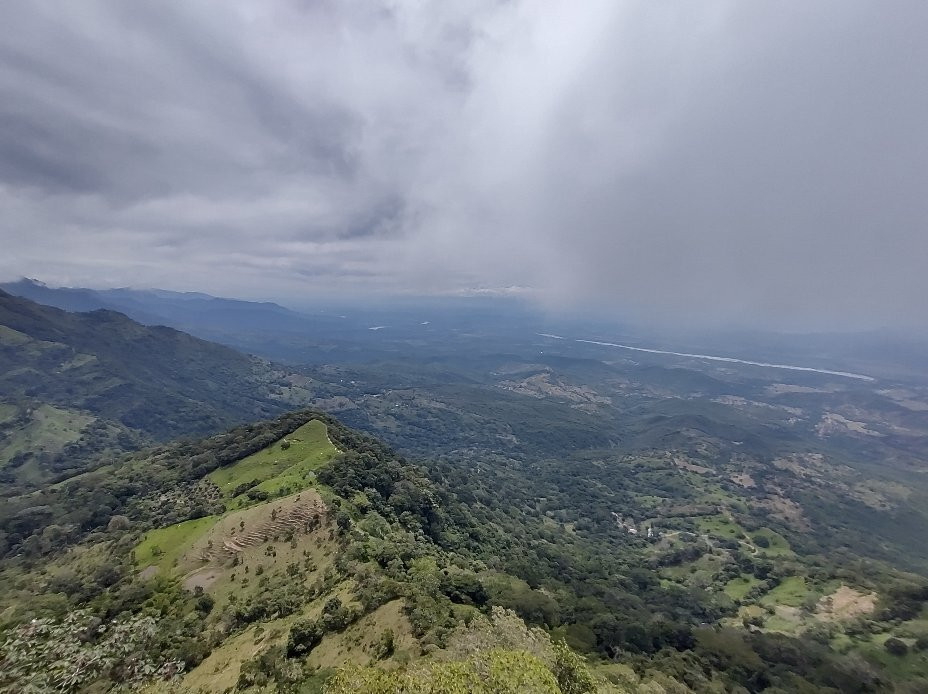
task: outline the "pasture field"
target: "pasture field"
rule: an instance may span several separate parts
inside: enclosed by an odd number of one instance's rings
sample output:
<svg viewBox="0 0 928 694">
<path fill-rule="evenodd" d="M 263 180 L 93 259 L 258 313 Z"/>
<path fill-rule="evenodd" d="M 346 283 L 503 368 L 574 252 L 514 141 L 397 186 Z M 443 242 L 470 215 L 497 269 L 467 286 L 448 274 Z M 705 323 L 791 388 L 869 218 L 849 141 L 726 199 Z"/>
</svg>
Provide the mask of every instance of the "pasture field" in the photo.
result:
<svg viewBox="0 0 928 694">
<path fill-rule="evenodd" d="M 235 490 L 242 485 L 255 482 L 258 487 L 272 496 L 288 486 L 294 491 L 307 486 L 307 473 L 316 469 L 332 458 L 338 451 L 328 438 L 326 425 L 318 420 L 312 420 L 277 442 L 227 467 L 220 468 L 209 474 L 208 478 L 219 487 L 225 497 L 232 498 Z"/>
<path fill-rule="evenodd" d="M 199 537 L 210 529 L 218 519 L 217 515 L 204 517 L 149 531 L 135 549 L 135 560 L 140 567 L 155 566 L 162 573 L 169 573 L 191 544 Z"/>
<path fill-rule="evenodd" d="M 742 600 L 750 592 L 752 588 L 761 582 L 753 576 L 743 573 L 740 577 L 732 579 L 724 586 L 724 592 L 734 600 Z"/>
</svg>

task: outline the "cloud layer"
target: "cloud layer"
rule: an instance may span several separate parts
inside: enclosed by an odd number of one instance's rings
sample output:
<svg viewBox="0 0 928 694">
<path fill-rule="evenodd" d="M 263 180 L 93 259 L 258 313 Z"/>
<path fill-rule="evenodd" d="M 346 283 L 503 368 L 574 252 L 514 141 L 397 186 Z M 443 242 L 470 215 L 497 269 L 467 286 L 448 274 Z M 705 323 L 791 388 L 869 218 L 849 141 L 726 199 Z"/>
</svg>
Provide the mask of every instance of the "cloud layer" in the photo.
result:
<svg viewBox="0 0 928 694">
<path fill-rule="evenodd" d="M 0 36 L 0 275 L 28 275 L 63 284 L 159 286 L 242 296 L 302 300 L 322 293 L 434 293 L 530 286 L 536 299 L 557 308 L 596 305 L 624 314 L 673 320 L 746 322 L 784 327 L 928 326 L 928 184 L 927 4 L 914 0 L 887 7 L 870 1 L 653 3 L 647 0 L 410 2 L 403 1 L 113 2 L 17 3 L 4 9 Z"/>
</svg>

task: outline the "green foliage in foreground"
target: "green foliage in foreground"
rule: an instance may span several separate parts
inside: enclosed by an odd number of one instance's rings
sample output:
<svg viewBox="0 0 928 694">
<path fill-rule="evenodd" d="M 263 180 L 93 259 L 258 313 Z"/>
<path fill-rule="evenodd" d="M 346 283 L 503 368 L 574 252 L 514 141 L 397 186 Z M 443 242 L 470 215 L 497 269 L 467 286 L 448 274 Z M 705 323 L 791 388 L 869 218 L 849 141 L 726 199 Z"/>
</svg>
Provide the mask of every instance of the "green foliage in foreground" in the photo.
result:
<svg viewBox="0 0 928 694">
<path fill-rule="evenodd" d="M 366 668 L 350 667 L 339 671 L 325 686 L 325 694 L 354 694 L 361 692 L 372 694 L 393 694 L 398 691 L 413 694 L 518 694 L 525 692 L 541 694 L 570 694 L 596 690 L 561 689 L 554 675 L 539 659 L 524 651 L 495 650 L 462 662 L 425 663 L 412 668 L 396 671 L 387 671 L 371 667 Z"/>
<path fill-rule="evenodd" d="M 475 484 L 458 469 L 438 465 L 430 472 L 411 464 L 375 440 L 349 430 L 330 417 L 307 411 L 203 441 L 179 444 L 100 476 L 85 476 L 68 483 L 71 495 L 108 493 L 106 508 L 90 516 L 87 529 L 44 551 L 26 551 L 47 535 L 41 521 L 14 520 L 20 554 L 4 562 L 0 579 L 29 605 L 15 612 L 3 669 L 14 691 L 56 670 L 48 662 L 57 641 L 81 643 L 64 662 L 66 673 L 47 686 L 75 692 L 89 684 L 104 689 L 119 681 L 167 675 L 166 662 L 195 667 L 209 651 L 252 624 L 295 614 L 278 643 L 264 647 L 241 667 L 240 688 L 269 687 L 285 693 L 322 677 L 310 665 L 316 647 L 392 600 L 402 600 L 417 650 L 392 659 L 383 671 L 354 667 L 342 671 L 329 683 L 330 691 L 455 691 L 461 682 L 471 691 L 534 691 L 576 694 L 595 691 L 733 692 L 847 690 L 847 683 L 864 683 L 860 691 L 893 692 L 892 670 L 869 657 L 832 650 L 827 632 L 787 635 L 720 625 L 737 611 L 727 595 L 660 584 L 662 566 L 698 559 L 707 580 L 723 586 L 735 576 L 750 575 L 791 602 L 800 600 L 799 566 L 779 566 L 745 555 L 736 544 L 711 548 L 690 543 L 680 557 L 672 539 L 663 551 L 620 530 L 611 514 L 591 515 L 572 524 L 571 531 L 548 518 L 558 518 L 570 495 L 591 494 L 592 486 L 575 476 L 544 494 L 552 514 L 539 519 L 523 510 L 538 502 L 518 487 L 521 476 L 504 470 L 492 478 L 493 488 Z M 192 489 L 214 470 L 230 466 L 287 436 L 314 418 L 324 422 L 339 453 L 318 468 L 329 512 L 318 537 L 333 554 L 330 566 L 307 582 L 311 561 L 292 564 L 293 574 L 241 573 L 235 586 L 255 585 L 224 602 L 185 591 L 171 578 L 145 582 L 132 570 L 129 554 L 141 530 L 150 530 L 179 506 L 180 491 Z M 873 634 L 893 627 L 889 620 L 916 620 L 928 595 L 928 587 L 914 579 L 886 588 L 887 602 L 859 629 Z M 152 618 L 159 637 L 137 642 L 124 639 L 129 666 L 111 660 L 105 635 L 118 624 Z M 72 616 L 84 609 L 102 625 L 87 641 L 58 634 L 73 628 Z M 141 549 L 154 556 L 154 537 L 183 539 L 197 520 L 152 533 Z M 644 460 L 639 472 L 651 485 L 676 473 Z M 29 636 L 30 617 L 54 614 L 45 631 Z M 68 493 L 43 497 L 57 506 L 45 513 L 68 512 Z M 590 655 L 592 667 L 565 646 L 550 640 L 553 633 Z M 87 648 L 101 648 L 100 668 L 86 668 Z M 392 658 L 389 638 L 367 657 Z M 352 595 L 342 603 L 332 593 L 350 584 Z M 606 467 L 590 465 L 588 474 L 613 475 Z M 501 619 L 499 605 L 515 610 Z M 632 500 L 636 490 L 616 488 Z"/>
<path fill-rule="evenodd" d="M 494 607 L 489 618 L 478 616 L 470 624 L 458 626 L 448 640 L 447 647 L 433 658 L 413 663 L 407 666 L 388 670 L 351 664 L 341 669 L 325 686 L 326 694 L 407 692 L 411 694 L 462 694 L 476 691 L 481 694 L 534 692 L 556 694 L 618 693 L 625 690 L 593 675 L 584 659 L 561 641 L 553 641 L 543 630 L 527 628 L 513 612 Z"/>
<path fill-rule="evenodd" d="M 129 684 L 142 683 L 154 677 L 166 679 L 183 670 L 184 663 L 149 656 L 160 636 L 158 622 L 152 616 L 134 616 L 105 623 L 87 611 L 74 611 L 61 621 L 41 619 L 20 626 L 8 632 L 0 650 L 0 687 L 4 691 L 43 691 L 66 692 L 78 690 L 103 677 Z"/>
</svg>

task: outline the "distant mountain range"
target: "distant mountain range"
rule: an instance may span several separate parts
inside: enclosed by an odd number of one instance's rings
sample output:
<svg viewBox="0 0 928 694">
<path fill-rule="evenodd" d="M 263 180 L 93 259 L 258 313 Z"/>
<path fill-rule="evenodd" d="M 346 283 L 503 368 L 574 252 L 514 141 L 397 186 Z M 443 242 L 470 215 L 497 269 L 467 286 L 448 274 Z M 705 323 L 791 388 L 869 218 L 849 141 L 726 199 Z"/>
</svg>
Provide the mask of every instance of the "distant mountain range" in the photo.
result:
<svg viewBox="0 0 928 694">
<path fill-rule="evenodd" d="M 86 312 L 102 309 L 121 312 L 137 322 L 150 326 L 164 325 L 268 359 L 295 364 L 366 361 L 393 356 L 408 356 L 411 348 L 429 340 L 432 354 L 439 343 L 456 353 L 460 347 L 458 336 L 466 332 L 470 338 L 497 333 L 531 335 L 531 327 L 525 323 L 535 317 L 520 306 L 504 299 L 448 297 L 366 302 L 301 312 L 270 302 L 255 302 L 159 289 L 140 290 L 127 288 L 100 290 L 85 288 L 51 287 L 37 280 L 25 278 L 15 282 L 0 283 L 0 289 L 10 294 L 68 311 Z"/>
<path fill-rule="evenodd" d="M 253 302 L 212 296 L 196 292 L 177 292 L 158 289 L 143 290 L 126 288 L 100 290 L 84 288 L 52 287 L 36 280 L 25 278 L 15 282 L 0 284 L 0 288 L 10 294 L 68 311 L 84 312 L 104 309 L 121 312 L 141 324 L 151 326 L 164 325 L 253 354 L 280 361 L 301 362 L 314 356 L 312 338 L 323 333 L 329 337 L 344 336 L 346 321 L 338 316 L 302 314 L 272 302 Z M 367 339 L 366 328 L 355 327 L 353 331 Z"/>
<path fill-rule="evenodd" d="M 308 317 L 271 302 L 253 302 L 216 297 L 198 292 L 179 292 L 157 289 L 144 290 L 125 288 L 98 290 L 85 288 L 51 287 L 37 280 L 24 278 L 16 282 L 2 283 L 0 288 L 10 294 L 68 311 L 83 312 L 105 309 L 118 311 L 145 325 L 167 325 L 171 327 L 194 327 L 204 330 L 227 330 L 233 327 L 238 330 L 258 330 L 270 327 L 278 330 L 288 326 L 304 333 Z"/>
<path fill-rule="evenodd" d="M 874 376 L 925 383 L 928 370 L 928 336 L 877 331 L 844 334 L 784 334 L 753 330 L 709 330 L 698 332 L 651 326 L 636 327 L 590 317 L 546 316 L 515 300 L 483 297 L 433 297 L 374 299 L 300 312 L 272 302 L 257 302 L 211 296 L 206 293 L 124 288 L 103 290 L 49 286 L 37 280 L 25 279 L 0 284 L 4 292 L 65 310 L 83 312 L 105 309 L 122 313 L 145 326 L 164 325 L 268 359 L 291 364 L 356 363 L 410 357 L 459 356 L 463 353 L 506 351 L 529 344 L 539 332 L 553 332 L 570 337 L 617 342 L 641 348 L 716 355 L 754 361 L 797 364 L 822 369 L 858 372 Z M 657 355 L 650 360 L 659 364 L 677 363 L 681 357 Z M 603 348 L 598 347 L 587 353 L 599 359 Z"/>
</svg>

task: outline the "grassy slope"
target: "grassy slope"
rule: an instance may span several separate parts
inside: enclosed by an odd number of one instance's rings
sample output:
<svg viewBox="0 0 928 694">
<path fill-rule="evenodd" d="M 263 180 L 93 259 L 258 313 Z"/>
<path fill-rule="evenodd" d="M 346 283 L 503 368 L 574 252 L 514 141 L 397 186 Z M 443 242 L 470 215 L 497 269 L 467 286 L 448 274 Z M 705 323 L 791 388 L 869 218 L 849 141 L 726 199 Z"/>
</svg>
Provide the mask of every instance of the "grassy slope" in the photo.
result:
<svg viewBox="0 0 928 694">
<path fill-rule="evenodd" d="M 762 599 L 762 604 L 779 605 L 785 605 L 791 607 L 799 607 L 810 593 L 809 588 L 804 577 L 799 576 L 788 576 Z"/>
<path fill-rule="evenodd" d="M 16 455 L 25 452 L 58 454 L 65 446 L 78 440 L 84 428 L 93 422 L 95 418 L 85 413 L 44 404 L 31 411 L 27 424 L 11 432 L 9 439 L 0 445 L 0 468 Z M 3 410 L 9 416 L 16 411 L 16 407 L 6 406 Z"/>
<path fill-rule="evenodd" d="M 295 534 L 289 542 L 279 534 L 245 548 L 234 563 L 226 557 L 203 562 L 201 553 L 255 530 L 268 527 L 298 504 L 322 503 L 305 474 L 316 469 L 338 452 L 329 440 L 325 424 L 315 419 L 284 438 L 290 445 L 282 449 L 281 440 L 229 467 L 216 470 L 209 477 L 229 495 L 237 485 L 258 479 L 267 491 L 295 485 L 299 492 L 217 516 L 201 518 L 148 532 L 134 553 L 139 568 L 156 567 L 159 572 L 183 575 L 188 589 L 198 584 L 215 599 L 217 614 L 233 600 L 241 601 L 261 593 L 266 579 L 282 579 L 291 565 L 297 562 L 310 570 L 301 573 L 299 580 L 319 584 L 330 570 L 337 549 L 326 528 Z M 235 686 L 242 663 L 272 645 L 284 645 L 291 626 L 298 620 L 318 617 L 326 600 L 337 596 L 346 606 L 354 601 L 353 582 L 349 580 L 334 585 L 294 615 L 255 624 L 223 642 L 202 663 L 184 677 L 183 686 L 188 691 L 221 692 Z M 348 661 L 365 664 L 374 660 L 373 650 L 383 631 L 392 630 L 395 641 L 394 660 L 406 661 L 419 655 L 419 646 L 404 611 L 404 600 L 394 600 L 384 604 L 340 633 L 328 634 L 310 656 L 310 665 L 323 669 L 336 667 Z M 155 546 L 163 551 L 153 553 Z"/>
<path fill-rule="evenodd" d="M 742 600 L 750 592 L 752 588 L 760 583 L 758 579 L 752 576 L 743 573 L 740 577 L 732 579 L 725 585 L 724 592 L 734 600 Z"/>
<path fill-rule="evenodd" d="M 725 516 L 711 516 L 697 519 L 697 525 L 702 532 L 707 534 L 735 540 L 745 538 L 745 533 L 744 529 L 730 518 Z"/>
<path fill-rule="evenodd" d="M 284 540 L 287 533 L 267 533 L 267 540 L 248 546 L 238 554 L 238 569 L 232 565 L 230 560 L 221 558 L 206 562 L 201 559 L 202 553 L 208 546 L 219 547 L 227 540 L 232 540 L 255 529 L 270 526 L 273 511 L 295 506 L 300 503 L 317 502 L 320 498 L 311 490 L 306 490 L 296 495 L 229 514 L 188 545 L 178 564 L 178 570 L 185 574 L 185 585 L 190 588 L 198 584 L 207 588 L 219 604 L 225 604 L 233 594 L 241 598 L 260 589 L 258 575 L 280 573 L 292 563 L 297 563 L 308 569 L 308 574 L 317 579 L 331 564 L 334 557 L 334 549 L 326 538 L 316 533 L 294 533 L 291 541 Z"/>
<path fill-rule="evenodd" d="M 295 491 L 310 485 L 309 474 L 337 454 L 335 446 L 329 441 L 325 424 L 315 419 L 302 426 L 284 439 L 228 467 L 218 469 L 209 474 L 209 479 L 220 488 L 226 497 L 230 497 L 235 488 L 242 484 L 259 481 L 259 488 L 273 496 L 285 488 Z"/>
<path fill-rule="evenodd" d="M 154 530 L 148 532 L 135 550 L 136 561 L 141 567 L 156 566 L 159 572 L 170 573 L 177 565 L 180 559 L 195 541 L 210 529 L 218 519 L 215 515 L 201 518 Z"/>
<path fill-rule="evenodd" d="M 419 644 L 413 635 L 408 620 L 403 611 L 405 601 L 398 599 L 386 603 L 340 633 L 328 634 L 309 656 L 309 664 L 323 670 L 337 667 L 346 662 L 367 664 L 373 661 L 372 648 L 384 630 L 390 629 L 394 634 L 396 649 L 391 659 L 396 662 L 404 662 L 419 656 Z M 272 646 L 286 644 L 289 629 L 297 621 L 319 617 L 325 598 L 310 603 L 302 613 L 251 626 L 225 641 L 183 679 L 184 690 L 211 693 L 225 692 L 236 684 L 242 663 L 252 658 L 260 652 Z M 352 597 L 348 586 L 340 586 L 325 597 L 337 596 L 346 603 Z"/>
<path fill-rule="evenodd" d="M 274 492 L 286 488 L 295 493 L 313 484 L 307 474 L 332 458 L 338 451 L 329 440 L 325 423 L 313 419 L 286 437 L 289 447 L 281 449 L 282 441 L 278 441 L 259 452 L 247 457 L 228 467 L 218 469 L 208 476 L 228 497 L 239 484 L 262 479 L 262 487 Z M 246 510 L 233 511 L 220 516 L 209 516 L 150 531 L 145 536 L 135 550 L 136 563 L 141 567 L 155 566 L 161 573 L 170 573 L 177 569 L 185 572 L 194 569 L 199 562 L 195 555 L 206 548 L 205 543 L 212 540 L 218 547 L 225 539 L 233 539 L 237 530 L 241 532 L 241 524 L 250 529 L 271 521 L 272 510 L 286 506 L 289 499 L 277 499 Z M 241 505 L 246 505 L 249 501 L 243 494 L 238 500 Z"/>
<path fill-rule="evenodd" d="M 752 538 L 765 537 L 768 541 L 770 546 L 763 548 L 759 547 L 761 554 L 771 557 L 792 557 L 793 553 L 787 540 L 781 535 L 768 528 L 761 528 L 752 534 Z"/>
<path fill-rule="evenodd" d="M 884 643 L 893 635 L 886 633 L 873 636 L 869 642 L 858 643 L 858 647 L 865 658 L 875 661 L 885 668 L 893 677 L 903 680 L 916 677 L 928 677 L 928 652 L 918 652 L 910 649 L 908 653 L 902 656 L 892 655 L 885 650 Z"/>
</svg>

